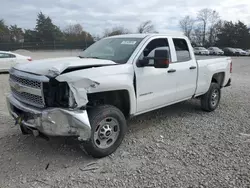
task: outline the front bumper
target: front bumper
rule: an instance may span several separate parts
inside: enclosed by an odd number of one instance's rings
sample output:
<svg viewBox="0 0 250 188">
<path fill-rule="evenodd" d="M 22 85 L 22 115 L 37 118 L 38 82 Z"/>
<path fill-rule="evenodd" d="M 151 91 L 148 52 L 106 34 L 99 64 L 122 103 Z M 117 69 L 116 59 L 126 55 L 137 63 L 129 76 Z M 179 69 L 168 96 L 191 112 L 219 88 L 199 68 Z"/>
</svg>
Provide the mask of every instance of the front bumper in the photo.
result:
<svg viewBox="0 0 250 188">
<path fill-rule="evenodd" d="M 91 127 L 89 121 L 88 115 L 86 110 L 73 110 L 58 108 L 39 109 L 39 108 L 32 107 L 20 102 L 16 99 L 10 94 L 7 98 L 7 104 L 9 112 L 14 119 L 19 123 L 23 125 L 32 130 L 37 130 L 42 133 L 49 136 L 77 136 L 79 140 L 88 140 L 91 135 Z"/>
</svg>

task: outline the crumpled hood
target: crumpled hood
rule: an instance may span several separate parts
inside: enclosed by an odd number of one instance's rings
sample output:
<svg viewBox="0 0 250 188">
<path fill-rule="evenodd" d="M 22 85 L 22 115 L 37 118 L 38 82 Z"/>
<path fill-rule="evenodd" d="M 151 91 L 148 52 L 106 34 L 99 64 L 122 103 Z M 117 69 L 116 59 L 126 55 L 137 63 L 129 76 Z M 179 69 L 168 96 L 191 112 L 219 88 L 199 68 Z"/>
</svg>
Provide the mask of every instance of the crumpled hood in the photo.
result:
<svg viewBox="0 0 250 188">
<path fill-rule="evenodd" d="M 109 60 L 93 59 L 89 58 L 69 57 L 65 57 L 63 58 L 53 58 L 49 59 L 37 60 L 27 63 L 23 64 L 16 64 L 14 67 L 15 69 L 26 72 L 41 75 L 52 76 L 54 77 L 59 75 L 64 71 L 69 68 L 80 68 L 89 67 L 93 66 L 93 67 L 109 65 L 118 65 L 114 62 Z"/>
</svg>

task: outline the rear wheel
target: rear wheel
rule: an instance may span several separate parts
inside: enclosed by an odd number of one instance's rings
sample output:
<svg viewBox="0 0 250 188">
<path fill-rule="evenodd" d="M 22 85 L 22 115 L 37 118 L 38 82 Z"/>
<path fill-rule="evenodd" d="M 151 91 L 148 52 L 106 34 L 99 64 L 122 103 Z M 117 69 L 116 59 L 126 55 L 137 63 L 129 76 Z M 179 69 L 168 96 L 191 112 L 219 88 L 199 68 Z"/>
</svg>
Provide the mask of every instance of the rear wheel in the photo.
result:
<svg viewBox="0 0 250 188">
<path fill-rule="evenodd" d="M 91 139 L 83 143 L 84 148 L 87 153 L 92 156 L 96 158 L 99 158 L 107 156 L 114 152 L 119 146 L 121 143 L 125 135 L 127 128 L 126 120 L 122 112 L 117 108 L 113 106 L 109 105 L 102 105 L 104 106 L 99 106 L 89 110 L 89 119 L 91 126 L 92 130 L 91 135 Z"/>
<path fill-rule="evenodd" d="M 210 112 L 215 110 L 218 106 L 220 101 L 221 95 L 221 90 L 219 84 L 215 83 L 211 83 L 210 87 L 207 93 L 205 94 L 201 97 L 201 108 L 205 111 L 206 111 Z"/>
</svg>

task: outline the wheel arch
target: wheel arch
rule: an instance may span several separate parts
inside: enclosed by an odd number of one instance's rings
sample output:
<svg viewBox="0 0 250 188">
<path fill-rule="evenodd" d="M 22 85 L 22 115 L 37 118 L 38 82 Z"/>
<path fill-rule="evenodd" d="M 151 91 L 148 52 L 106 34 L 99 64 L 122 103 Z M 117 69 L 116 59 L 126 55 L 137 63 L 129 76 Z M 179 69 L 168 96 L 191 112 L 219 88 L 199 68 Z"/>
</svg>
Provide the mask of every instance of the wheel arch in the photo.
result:
<svg viewBox="0 0 250 188">
<path fill-rule="evenodd" d="M 88 96 L 89 103 L 87 104 L 88 108 L 101 105 L 112 105 L 118 108 L 123 113 L 126 118 L 129 118 L 131 113 L 131 98 L 128 90 L 123 89 L 121 90 L 116 90 L 108 91 L 93 93 L 89 93 Z"/>
<path fill-rule="evenodd" d="M 213 75 L 211 79 L 211 83 L 218 83 L 220 87 L 223 87 L 223 85 L 225 77 L 225 72 L 220 72 L 213 74 Z"/>
</svg>

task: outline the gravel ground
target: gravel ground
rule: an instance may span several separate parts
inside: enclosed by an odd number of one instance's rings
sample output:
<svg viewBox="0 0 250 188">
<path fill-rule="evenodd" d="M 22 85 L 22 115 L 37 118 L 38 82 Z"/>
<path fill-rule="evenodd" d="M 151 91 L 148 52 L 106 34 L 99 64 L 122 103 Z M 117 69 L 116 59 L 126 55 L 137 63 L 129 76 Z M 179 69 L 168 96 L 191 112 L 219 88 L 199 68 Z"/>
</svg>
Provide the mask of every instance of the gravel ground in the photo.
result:
<svg viewBox="0 0 250 188">
<path fill-rule="evenodd" d="M 203 188 L 207 187 L 211 188 L 250 187 L 250 128 L 249 124 L 250 112 L 250 58 L 233 58 L 234 65 L 233 82 L 232 87 L 223 89 L 223 96 L 219 107 L 215 112 L 207 113 L 200 110 L 199 100 L 191 100 L 145 114 L 128 121 L 129 131 L 123 143 L 115 153 L 108 157 L 100 159 L 94 159 L 84 154 L 78 146 L 78 142 L 71 138 L 53 138 L 49 141 L 34 137 L 21 135 L 19 128 L 14 126 L 14 121 L 8 116 L 4 96 L 9 92 L 7 83 L 8 75 L 0 75 L 0 121 L 0 187 L 18 187 L 22 188 L 33 187 L 119 187 L 170 187 Z"/>
</svg>

